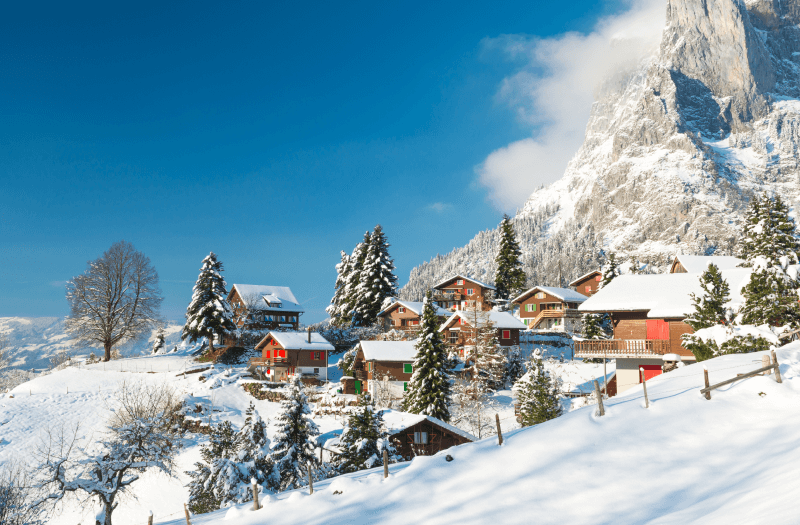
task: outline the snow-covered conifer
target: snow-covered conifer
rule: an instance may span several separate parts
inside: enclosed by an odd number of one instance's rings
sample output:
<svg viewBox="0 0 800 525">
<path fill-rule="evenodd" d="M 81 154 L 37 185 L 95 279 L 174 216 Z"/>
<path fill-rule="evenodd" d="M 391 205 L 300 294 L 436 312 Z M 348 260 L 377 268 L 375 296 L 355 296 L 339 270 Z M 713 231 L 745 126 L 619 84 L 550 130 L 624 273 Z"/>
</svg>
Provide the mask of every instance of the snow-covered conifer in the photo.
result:
<svg viewBox="0 0 800 525">
<path fill-rule="evenodd" d="M 497 337 L 497 331 L 494 324 L 491 320 L 489 313 L 473 308 L 465 311 L 471 326 L 469 331 L 472 345 L 466 348 L 466 365 L 463 370 L 474 382 L 479 381 L 484 383 L 488 391 L 492 391 L 502 386 L 506 358 L 501 351 Z"/>
<path fill-rule="evenodd" d="M 193 342 L 202 337 L 208 338 L 209 343 L 209 350 L 213 352 L 214 337 L 219 337 L 236 329 L 233 319 L 233 313 L 227 298 L 226 284 L 221 274 L 223 270 L 222 264 L 212 251 L 204 260 L 197 280 L 193 290 L 193 296 L 186 313 L 186 322 L 182 334 L 182 340 L 189 339 Z"/>
<path fill-rule="evenodd" d="M 337 458 L 336 468 L 341 473 L 348 473 L 371 468 L 382 465 L 383 450 L 386 449 L 388 454 L 390 463 L 395 463 L 400 460 L 388 438 L 388 433 L 384 426 L 382 411 L 375 411 L 365 396 L 361 396 L 359 403 L 360 407 L 350 415 L 340 441 L 341 454 Z"/>
<path fill-rule="evenodd" d="M 274 443 L 270 456 L 274 464 L 280 480 L 279 487 L 281 491 L 307 486 L 307 468 L 311 468 L 315 478 L 319 478 L 322 466 L 314 453 L 315 443 L 312 439 L 320 434 L 318 427 L 309 416 L 311 412 L 299 376 L 295 375 L 293 380 L 289 384 L 286 389 L 285 399 L 281 402 L 281 411 L 276 420 L 278 429 L 274 435 Z"/>
<path fill-rule="evenodd" d="M 505 385 L 513 385 L 525 372 L 525 364 L 520 347 L 518 346 L 514 346 L 509 350 L 504 370 L 503 381 Z"/>
<path fill-rule="evenodd" d="M 245 422 L 242 429 L 236 434 L 237 458 L 242 476 L 243 491 L 237 502 L 252 501 L 252 494 L 248 487 L 252 479 L 256 479 L 257 483 L 266 489 L 273 492 L 279 488 L 279 475 L 270 456 L 270 441 L 267 436 L 266 424 L 255 410 L 252 401 L 245 413 Z"/>
<path fill-rule="evenodd" d="M 397 296 L 397 278 L 394 274 L 395 265 L 388 252 L 389 244 L 383 231 L 381 225 L 376 225 L 373 232 L 369 237 L 356 291 L 356 306 L 355 310 L 358 327 L 374 324 L 377 320 L 377 316 L 385 299 Z"/>
<path fill-rule="evenodd" d="M 153 353 L 156 354 L 163 351 L 165 347 L 165 331 L 163 327 L 159 327 L 155 339 L 153 346 Z"/>
<path fill-rule="evenodd" d="M 195 464 L 196 470 L 187 472 L 191 479 L 189 486 L 189 498 L 188 507 L 195 514 L 210 512 L 222 508 L 226 503 L 235 501 L 238 491 L 238 486 L 241 478 L 233 460 L 237 452 L 236 435 L 231 423 L 227 420 L 211 428 L 208 444 L 202 446 L 200 454 L 203 461 Z"/>
<path fill-rule="evenodd" d="M 413 373 L 403 403 L 404 410 L 412 413 L 429 415 L 444 421 L 449 421 L 450 381 L 448 370 L 449 361 L 447 355 L 447 350 L 438 328 L 439 323 L 429 289 L 424 300 L 421 326 L 415 347 L 416 355 L 413 367 Z"/>
<path fill-rule="evenodd" d="M 351 257 L 345 252 L 341 250 L 341 259 L 340 263 L 336 265 L 337 277 L 335 285 L 335 291 L 330 305 L 325 309 L 331 319 L 332 326 L 340 326 L 348 321 L 347 313 L 343 311 L 347 304 L 347 283 L 352 271 L 352 266 Z"/>
<path fill-rule="evenodd" d="M 512 223 L 508 215 L 504 215 L 500 225 L 500 237 L 499 248 L 495 260 L 497 266 L 495 276 L 496 298 L 508 300 L 516 296 L 524 289 L 526 279 L 525 273 L 522 267 L 521 252 Z"/>
<path fill-rule="evenodd" d="M 601 269 L 602 277 L 598 290 L 599 289 L 603 288 L 609 284 L 612 280 L 621 275 L 620 263 L 617 259 L 615 253 L 609 253 Z"/>
<path fill-rule="evenodd" d="M 532 426 L 558 417 L 563 414 L 563 409 L 557 381 L 546 371 L 540 355 L 534 354 L 531 360 L 528 373 L 515 386 L 520 407 L 520 421 L 523 426 Z"/>
</svg>

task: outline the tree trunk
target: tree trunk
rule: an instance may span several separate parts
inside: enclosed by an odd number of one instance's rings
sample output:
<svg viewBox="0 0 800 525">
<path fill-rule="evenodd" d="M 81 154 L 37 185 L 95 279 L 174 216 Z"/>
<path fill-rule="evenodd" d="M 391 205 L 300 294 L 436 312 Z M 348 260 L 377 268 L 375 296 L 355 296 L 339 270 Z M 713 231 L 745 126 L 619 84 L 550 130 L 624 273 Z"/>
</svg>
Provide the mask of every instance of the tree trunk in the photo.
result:
<svg viewBox="0 0 800 525">
<path fill-rule="evenodd" d="M 111 350 L 112 346 L 110 342 L 108 341 L 107 340 L 104 344 L 104 361 L 108 362 L 109 360 L 110 362 L 111 354 Z"/>
<path fill-rule="evenodd" d="M 208 338 L 209 344 L 209 355 L 213 355 L 214 349 L 214 342 L 213 344 L 214 335 L 210 335 Z"/>
</svg>

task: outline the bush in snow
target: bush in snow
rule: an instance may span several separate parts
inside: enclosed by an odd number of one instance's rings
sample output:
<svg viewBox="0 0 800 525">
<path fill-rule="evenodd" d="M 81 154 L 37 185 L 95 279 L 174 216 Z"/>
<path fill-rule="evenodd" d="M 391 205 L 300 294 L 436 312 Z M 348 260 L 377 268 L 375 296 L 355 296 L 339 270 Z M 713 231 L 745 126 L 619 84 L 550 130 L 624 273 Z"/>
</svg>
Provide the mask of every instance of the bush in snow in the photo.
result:
<svg viewBox="0 0 800 525">
<path fill-rule="evenodd" d="M 222 264 L 212 251 L 203 261 L 199 276 L 193 289 L 193 296 L 186 313 L 186 322 L 181 336 L 182 340 L 189 339 L 193 342 L 202 337 L 207 338 L 210 352 L 214 351 L 213 343 L 215 338 L 235 330 L 236 326 L 233 321 L 233 313 L 227 299 L 226 284 L 221 274 L 223 270 Z"/>
<path fill-rule="evenodd" d="M 531 359 L 528 373 L 515 385 L 519 406 L 519 421 L 524 426 L 532 426 L 560 416 L 563 412 L 560 395 L 558 381 L 546 371 L 540 355 L 534 354 Z"/>
<path fill-rule="evenodd" d="M 8 462 L 0 466 L 0 525 L 37 525 L 44 522 L 40 519 L 40 512 L 33 506 L 30 492 L 31 481 L 28 472 L 19 464 L 15 462 Z"/>
<path fill-rule="evenodd" d="M 163 351 L 165 347 L 165 332 L 163 327 L 159 327 L 155 339 L 153 346 L 152 353 L 156 354 Z"/>
<path fill-rule="evenodd" d="M 376 412 L 366 396 L 361 396 L 359 400 L 359 408 L 351 414 L 340 439 L 340 448 L 342 452 L 336 457 L 335 467 L 339 473 L 348 473 L 371 468 L 381 465 L 383 461 L 382 456 L 384 448 L 387 451 L 390 463 L 395 463 L 401 460 L 396 454 L 395 449 L 389 441 L 387 432 L 384 426 L 382 412 Z"/>
<path fill-rule="evenodd" d="M 496 268 L 494 282 L 496 289 L 496 298 L 508 301 L 522 292 L 525 286 L 526 276 L 522 266 L 521 257 L 522 253 L 517 240 L 513 226 L 508 215 L 504 215 L 499 227 L 500 233 L 499 247 L 495 258 Z"/>
</svg>

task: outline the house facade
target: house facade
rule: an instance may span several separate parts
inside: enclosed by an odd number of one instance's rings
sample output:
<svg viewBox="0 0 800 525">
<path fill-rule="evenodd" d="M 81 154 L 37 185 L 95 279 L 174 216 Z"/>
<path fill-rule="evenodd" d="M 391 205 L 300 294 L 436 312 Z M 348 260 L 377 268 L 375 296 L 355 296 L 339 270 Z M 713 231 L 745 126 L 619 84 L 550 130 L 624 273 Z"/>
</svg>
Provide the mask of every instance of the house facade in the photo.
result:
<svg viewBox="0 0 800 525">
<path fill-rule="evenodd" d="M 518 316 L 527 329 L 576 333 L 581 333 L 581 316 L 577 309 L 579 305 L 586 301 L 587 296 L 570 289 L 562 288 L 537 286 L 528 290 L 512 300 L 512 305 L 518 312 Z"/>
<path fill-rule="evenodd" d="M 246 328 L 252 330 L 275 330 L 281 328 L 293 330 L 299 330 L 299 318 L 303 315 L 304 310 L 297 300 L 289 287 L 237 284 L 232 286 L 227 298 L 234 313 L 234 321 L 239 328 Z"/>
<path fill-rule="evenodd" d="M 418 331 L 420 327 L 422 313 L 424 304 L 421 302 L 414 302 L 401 300 L 397 300 L 378 314 L 379 323 L 381 323 L 386 330 Z M 436 305 L 436 312 L 439 319 L 440 323 L 444 322 L 452 313 Z"/>
<path fill-rule="evenodd" d="M 495 287 L 462 275 L 456 275 L 437 284 L 433 288 L 433 299 L 439 306 L 450 311 L 464 310 L 474 308 L 485 311 L 491 310 L 494 305 L 494 297 Z"/>
<path fill-rule="evenodd" d="M 466 443 L 477 441 L 476 437 L 462 430 L 431 416 L 412 414 L 391 410 L 384 410 L 383 417 L 390 439 L 397 451 L 405 460 L 409 461 L 418 456 L 428 456 L 433 455 L 443 450 Z"/>
<path fill-rule="evenodd" d="M 261 357 L 250 359 L 250 366 L 256 374 L 268 380 L 278 382 L 285 382 L 299 373 L 304 383 L 317 384 L 328 380 L 327 370 L 329 354 L 336 349 L 326 339 L 319 334 L 309 330 L 308 332 L 269 332 L 256 346 L 256 350 L 261 351 Z"/>
<path fill-rule="evenodd" d="M 602 274 L 599 270 L 595 270 L 581 276 L 569 283 L 569 287 L 574 287 L 577 292 L 588 297 L 592 296 L 598 291 L 602 278 Z"/>
<path fill-rule="evenodd" d="M 343 392 L 347 394 L 360 394 L 368 392 L 374 399 L 377 395 L 383 398 L 398 399 L 402 398 L 413 373 L 413 365 L 416 354 L 415 344 L 416 340 L 410 341 L 361 341 L 356 347 L 356 353 L 353 365 L 353 374 L 352 379 L 344 378 L 343 385 Z"/>
<path fill-rule="evenodd" d="M 520 330 L 524 330 L 526 326 L 510 313 L 506 312 L 471 310 L 460 310 L 455 312 L 442 326 L 439 330 L 446 344 L 451 351 L 456 351 L 462 358 L 467 356 L 470 348 L 475 346 L 477 331 L 475 327 L 491 325 L 496 332 L 496 336 L 499 346 L 506 349 L 519 345 L 519 338 Z"/>
</svg>

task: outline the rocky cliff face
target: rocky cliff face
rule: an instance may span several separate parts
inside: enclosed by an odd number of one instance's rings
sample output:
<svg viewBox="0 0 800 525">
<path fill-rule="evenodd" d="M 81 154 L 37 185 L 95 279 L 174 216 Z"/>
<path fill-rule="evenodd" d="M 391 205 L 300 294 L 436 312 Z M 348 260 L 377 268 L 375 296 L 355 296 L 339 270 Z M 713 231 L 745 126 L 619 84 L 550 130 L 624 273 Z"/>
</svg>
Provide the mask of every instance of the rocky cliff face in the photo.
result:
<svg viewBox="0 0 800 525">
<path fill-rule="evenodd" d="M 555 284 L 557 266 L 570 278 L 586 270 L 590 253 L 563 255 L 565 249 L 578 243 L 587 248 L 601 246 L 661 264 L 681 249 L 685 253 L 730 253 L 735 247 L 745 206 L 753 192 L 779 193 L 796 211 L 800 193 L 800 166 L 797 159 L 800 129 L 800 0 L 667 0 L 667 22 L 657 56 L 601 88 L 586 128 L 585 142 L 569 164 L 562 180 L 533 193 L 517 216 L 518 232 L 532 216 L 549 224 L 546 233 L 526 237 L 527 271 L 541 284 Z M 458 250 L 413 270 L 408 290 L 422 290 L 437 267 L 452 269 L 460 264 Z"/>
</svg>

